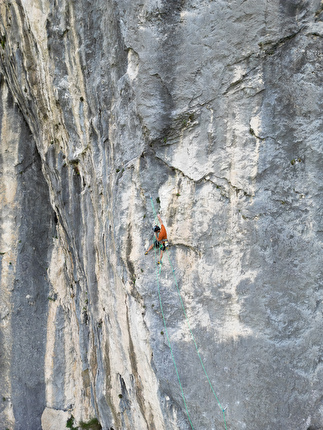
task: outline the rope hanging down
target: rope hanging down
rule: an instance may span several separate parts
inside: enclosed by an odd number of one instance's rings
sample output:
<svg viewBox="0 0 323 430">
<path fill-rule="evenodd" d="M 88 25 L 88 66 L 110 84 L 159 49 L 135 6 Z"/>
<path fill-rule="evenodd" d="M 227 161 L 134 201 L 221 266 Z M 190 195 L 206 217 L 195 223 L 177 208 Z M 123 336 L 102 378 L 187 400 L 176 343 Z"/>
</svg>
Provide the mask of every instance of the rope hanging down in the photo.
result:
<svg viewBox="0 0 323 430">
<path fill-rule="evenodd" d="M 196 349 L 203 370 L 213 394 L 222 412 L 225 430 L 227 430 L 227 427 L 225 415 L 225 408 L 223 408 L 216 394 L 209 377 L 207 373 L 204 365 L 197 345 L 193 334 L 190 325 L 189 320 L 187 316 L 183 301 L 181 296 L 174 268 L 170 258 L 168 251 L 166 247 L 166 251 L 171 268 L 173 274 L 176 287 L 185 317 L 190 333 L 192 339 Z M 156 263 L 156 270 L 158 290 L 159 300 L 164 323 L 165 329 L 166 334 L 171 352 L 176 372 L 180 386 L 185 407 L 192 429 L 194 430 L 188 411 L 182 387 L 178 373 L 176 364 L 175 360 L 168 335 L 165 318 L 163 312 L 161 298 L 160 294 L 159 277 L 161 266 L 158 273 Z M 154 206 L 153 202 L 152 197 L 150 197 L 153 211 L 156 222 L 158 223 L 158 218 Z M 155 264 L 156 262 L 156 248 L 155 250 Z"/>
<path fill-rule="evenodd" d="M 158 269 L 156 252 L 157 252 L 155 247 L 154 246 L 155 259 L 156 273 L 158 292 L 160 307 L 163 319 L 165 330 L 166 335 L 171 354 L 175 369 L 179 384 L 180 385 L 181 393 L 185 407 L 188 418 L 191 426 L 193 430 L 195 430 L 194 429 L 188 410 L 185 398 L 184 393 L 180 379 L 176 363 L 168 333 L 167 328 L 165 317 L 163 311 L 162 303 L 161 298 L 160 292 L 159 275 L 161 271 L 161 264 L 159 267 L 159 271 Z"/>
</svg>

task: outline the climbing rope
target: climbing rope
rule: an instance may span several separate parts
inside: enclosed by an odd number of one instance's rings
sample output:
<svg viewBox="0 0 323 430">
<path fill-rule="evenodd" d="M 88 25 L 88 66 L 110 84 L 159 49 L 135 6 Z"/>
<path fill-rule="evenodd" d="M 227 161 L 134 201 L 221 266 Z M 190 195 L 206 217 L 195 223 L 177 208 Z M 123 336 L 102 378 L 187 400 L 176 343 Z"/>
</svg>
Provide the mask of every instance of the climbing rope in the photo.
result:
<svg viewBox="0 0 323 430">
<path fill-rule="evenodd" d="M 172 271 L 176 287 L 184 314 L 189 330 L 192 339 L 194 344 L 203 370 L 216 401 L 222 412 L 225 430 L 227 430 L 227 427 L 225 415 L 225 408 L 223 408 L 216 394 L 211 382 L 204 365 L 197 345 L 193 334 L 190 325 L 181 295 L 176 277 L 174 268 L 169 255 L 168 249 L 166 247 L 166 252 Z M 159 280 L 159 275 L 161 270 L 161 266 L 158 275 L 157 266 L 156 262 L 156 269 L 158 289 L 159 299 L 165 327 L 165 330 L 169 344 L 171 349 L 170 343 L 167 332 L 165 318 L 163 313 L 161 299 L 160 295 Z M 193 428 L 188 412 L 181 384 L 179 378 L 176 365 L 175 360 L 172 353 L 173 360 L 178 378 L 182 393 L 182 395 L 187 413 L 192 427 Z M 156 222 L 158 223 L 158 220 L 153 201 L 151 195 L 150 197 L 153 211 Z M 156 259 L 156 250 L 154 247 L 155 251 L 155 261 Z"/>
<path fill-rule="evenodd" d="M 190 325 L 189 320 L 187 316 L 183 302 L 176 277 L 174 268 L 171 261 L 168 250 L 167 249 L 167 254 L 174 278 L 177 290 L 181 304 L 185 317 L 189 330 L 199 358 L 202 367 L 210 387 L 219 406 L 222 412 L 225 428 L 227 430 L 226 420 L 225 417 L 225 409 L 222 407 L 220 402 L 215 392 L 202 360 L 200 353 L 193 334 Z"/>
<path fill-rule="evenodd" d="M 157 261 L 157 254 L 156 256 L 157 251 L 155 247 L 154 246 L 155 256 L 156 273 L 158 292 L 160 307 L 164 324 L 166 336 L 171 353 L 172 358 L 176 373 L 180 387 L 183 400 L 188 418 L 191 426 L 193 430 L 194 430 L 194 428 L 189 414 L 187 405 L 184 394 L 183 388 L 180 379 L 175 359 L 173 351 L 168 333 L 165 316 L 164 315 L 161 298 L 160 289 L 159 277 L 161 270 L 161 266 L 160 264 L 158 268 Z"/>
</svg>

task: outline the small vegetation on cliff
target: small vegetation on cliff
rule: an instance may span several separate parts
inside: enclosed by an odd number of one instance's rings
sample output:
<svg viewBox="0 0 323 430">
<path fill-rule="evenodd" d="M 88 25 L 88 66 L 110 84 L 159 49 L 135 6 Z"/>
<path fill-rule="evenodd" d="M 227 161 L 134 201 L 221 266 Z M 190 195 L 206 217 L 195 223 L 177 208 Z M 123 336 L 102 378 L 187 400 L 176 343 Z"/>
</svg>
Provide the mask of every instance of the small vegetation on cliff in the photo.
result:
<svg viewBox="0 0 323 430">
<path fill-rule="evenodd" d="M 6 40 L 6 36 L 4 35 L 2 36 L 0 36 L 0 43 L 3 49 L 5 48 Z"/>
<path fill-rule="evenodd" d="M 67 420 L 66 427 L 67 428 L 71 429 L 72 430 L 78 430 L 78 427 L 74 427 L 74 420 L 75 420 L 73 415 L 71 415 L 71 417 Z"/>
<path fill-rule="evenodd" d="M 74 424 L 75 420 L 73 415 L 71 415 L 71 417 L 67 420 L 66 427 L 72 430 L 86 429 L 89 430 L 101 430 L 102 428 L 101 424 L 100 423 L 97 418 L 93 418 L 86 422 L 81 421 L 79 425 L 75 427 Z"/>
<path fill-rule="evenodd" d="M 100 430 L 103 428 L 97 419 L 98 418 L 94 418 L 87 422 L 88 423 L 81 421 L 80 424 L 80 428 L 83 429 L 96 430 Z"/>
</svg>

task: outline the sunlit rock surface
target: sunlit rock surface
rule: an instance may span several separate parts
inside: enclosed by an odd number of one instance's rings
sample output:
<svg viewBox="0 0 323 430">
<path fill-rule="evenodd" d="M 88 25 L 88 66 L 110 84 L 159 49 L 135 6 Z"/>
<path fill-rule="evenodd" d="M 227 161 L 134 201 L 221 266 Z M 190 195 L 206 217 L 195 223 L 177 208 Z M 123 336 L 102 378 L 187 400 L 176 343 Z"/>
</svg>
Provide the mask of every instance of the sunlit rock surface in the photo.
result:
<svg viewBox="0 0 323 430">
<path fill-rule="evenodd" d="M 70 1 L 20 0 L 0 2 L 0 205 L 1 209 L 0 230 L 0 430 L 60 430 L 71 418 L 75 426 L 96 417 L 104 430 L 184 430 L 193 428 L 197 430 L 318 430 L 323 429 L 323 348 L 322 344 L 323 276 L 323 202 L 322 111 L 323 89 L 323 3 L 319 0 L 234 0 L 117 0 Z M 164 221 L 171 244 L 158 277 L 154 252 L 143 256 L 151 241 L 155 216 L 152 203 Z"/>
</svg>

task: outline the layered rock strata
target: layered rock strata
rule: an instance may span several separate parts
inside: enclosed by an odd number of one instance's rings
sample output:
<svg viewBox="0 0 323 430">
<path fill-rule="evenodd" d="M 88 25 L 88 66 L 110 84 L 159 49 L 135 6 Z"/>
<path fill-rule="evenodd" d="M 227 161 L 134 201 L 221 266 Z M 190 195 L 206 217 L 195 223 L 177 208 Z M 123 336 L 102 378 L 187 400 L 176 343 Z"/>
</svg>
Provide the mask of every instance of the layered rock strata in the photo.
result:
<svg viewBox="0 0 323 430">
<path fill-rule="evenodd" d="M 0 429 L 26 430 L 63 428 L 72 417 L 76 425 L 96 417 L 105 430 L 218 429 L 318 430 L 323 428 L 322 361 L 322 183 L 323 3 L 319 0 L 255 0 L 215 1 L 209 0 L 77 1 L 18 0 L 0 2 L 0 132 L 1 136 L 0 315 Z M 150 196 L 168 231 L 171 247 L 157 279 L 153 253 L 143 256 L 152 239 L 152 226 L 155 222 Z M 189 331 L 187 321 L 220 406 L 210 388 Z M 175 359 L 185 399 L 185 403 L 171 356 Z M 185 307 L 185 315 L 176 288 L 176 281 Z M 158 285 L 167 331 L 160 307 Z"/>
</svg>

